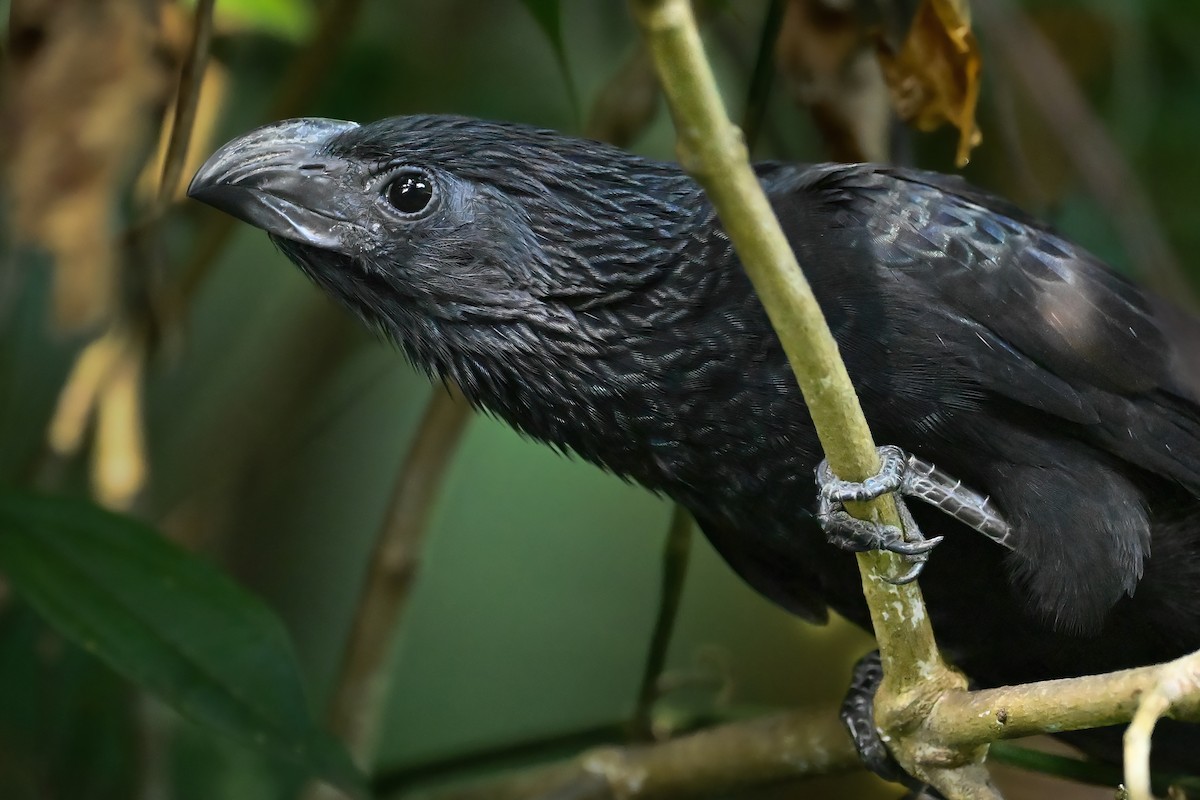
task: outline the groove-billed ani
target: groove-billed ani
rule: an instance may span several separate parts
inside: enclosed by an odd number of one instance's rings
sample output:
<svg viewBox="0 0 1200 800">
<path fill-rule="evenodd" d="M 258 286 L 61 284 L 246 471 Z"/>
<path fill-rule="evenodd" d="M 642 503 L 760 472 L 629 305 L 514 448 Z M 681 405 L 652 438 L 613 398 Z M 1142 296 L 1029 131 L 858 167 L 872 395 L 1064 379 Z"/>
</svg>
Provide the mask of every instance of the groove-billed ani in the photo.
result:
<svg viewBox="0 0 1200 800">
<path fill-rule="evenodd" d="M 416 365 L 459 384 L 468 398 L 530 435 L 669 496 L 689 508 L 716 549 L 756 590 L 807 619 L 825 620 L 828 605 L 864 627 L 869 624 L 854 559 L 829 544 L 813 518 L 819 443 L 788 364 L 711 206 L 698 186 L 677 168 L 596 143 L 514 125 L 440 116 L 413 116 L 364 125 L 316 119 L 275 123 L 228 143 L 208 161 L 191 184 L 191 195 L 262 228 L 318 285 L 401 346 Z M 985 686 L 1105 671 L 1166 660 L 1200 648 L 1200 397 L 1181 342 L 1200 342 L 1200 322 L 1135 288 L 1090 255 L 1014 208 L 951 177 L 883 166 L 763 164 L 757 173 L 826 314 L 875 434 L 988 496 L 1009 529 L 1004 547 L 927 505 L 912 508 L 923 528 L 944 535 L 921 581 L 939 640 L 976 683 Z M 1155 740 L 1158 765 L 1200 771 L 1200 727 L 1173 725 Z M 1073 735 L 1091 753 L 1113 758 L 1120 750 L 1112 730 Z"/>
</svg>

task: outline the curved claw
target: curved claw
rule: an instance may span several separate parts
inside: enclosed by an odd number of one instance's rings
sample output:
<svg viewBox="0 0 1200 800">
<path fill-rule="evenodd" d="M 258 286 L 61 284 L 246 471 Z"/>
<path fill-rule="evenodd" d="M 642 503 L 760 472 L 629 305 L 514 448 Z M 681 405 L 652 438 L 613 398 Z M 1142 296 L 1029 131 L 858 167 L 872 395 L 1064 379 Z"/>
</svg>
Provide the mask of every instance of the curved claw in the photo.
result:
<svg viewBox="0 0 1200 800">
<path fill-rule="evenodd" d="M 919 577 L 927 562 L 925 558 L 913 562 L 907 572 L 897 577 L 886 577 L 885 579 L 888 583 L 898 586 L 905 585 L 913 582 Z"/>
<path fill-rule="evenodd" d="M 899 447 L 879 447 L 881 466 L 880 472 L 861 482 L 847 482 L 836 477 L 825 460 L 816 469 L 818 488 L 817 517 L 830 543 L 841 548 L 859 552 L 874 550 L 893 552 L 911 562 L 908 570 L 900 576 L 886 579 L 892 584 L 901 585 L 915 581 L 922 571 L 931 551 L 942 541 L 943 537 L 925 538 L 902 500 L 898 496 L 896 504 L 902 527 L 855 519 L 843 509 L 844 502 L 874 499 L 901 487 L 907 466 L 907 455 Z"/>
<path fill-rule="evenodd" d="M 931 539 L 925 539 L 909 542 L 899 542 L 892 546 L 885 548 L 891 551 L 910 558 L 912 563 L 908 571 L 897 577 L 886 577 L 887 582 L 896 585 L 904 585 L 915 581 L 920 575 L 924 568 L 928 558 L 928 553 L 942 541 L 944 537 L 938 536 Z"/>
<path fill-rule="evenodd" d="M 885 545 L 884 549 L 901 555 L 910 556 L 924 555 L 930 551 L 935 547 L 943 540 L 944 536 L 938 536 L 931 539 L 924 539 L 909 541 L 901 539 L 892 543 Z"/>
</svg>

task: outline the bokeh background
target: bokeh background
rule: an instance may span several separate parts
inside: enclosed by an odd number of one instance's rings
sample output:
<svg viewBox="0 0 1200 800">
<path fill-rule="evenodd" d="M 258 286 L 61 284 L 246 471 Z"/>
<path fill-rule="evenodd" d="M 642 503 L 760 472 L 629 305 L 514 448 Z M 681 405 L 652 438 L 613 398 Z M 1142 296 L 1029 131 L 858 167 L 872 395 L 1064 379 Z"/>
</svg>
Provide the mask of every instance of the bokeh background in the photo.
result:
<svg viewBox="0 0 1200 800">
<path fill-rule="evenodd" d="M 0 482 L 90 497 L 150 521 L 169 537 L 221 565 L 280 614 L 292 636 L 315 709 L 321 709 L 333 686 L 376 532 L 433 387 L 395 352 L 316 292 L 262 234 L 181 199 L 175 186 L 158 196 L 155 148 L 190 40 L 192 4 L 165 0 L 11 0 L 0 4 L 6 24 L 3 128 L 7 204 L 0 292 Z M 672 510 L 668 502 L 520 437 L 494 419 L 471 418 L 437 494 L 392 661 L 376 774 L 451 776 L 477 767 L 473 756 L 536 741 L 523 760 L 565 755 L 581 742 L 608 738 L 633 711 L 658 603 L 661 553 Z M 639 58 L 636 32 L 624 4 L 611 2 L 218 0 L 213 41 L 184 178 L 223 140 L 285 113 L 363 120 L 422 111 L 463 114 L 620 137 L 640 153 L 671 159 L 671 125 Z M 1031 0 L 974 10 L 983 66 L 978 121 L 983 138 L 965 172 L 970 179 L 1015 200 L 1132 275 L 1186 299 L 1200 264 L 1200 5 L 1169 0 Z M 295 784 L 269 760 L 189 725 L 54 633 L 0 578 L 0 798 L 270 798 L 292 796 Z M 953 172 L 960 133 L 951 126 L 926 134 L 893 119 L 868 32 L 910 19 L 917 3 L 740 0 L 706 5 L 705 33 L 735 119 L 757 95 L 755 157 L 813 162 L 856 152 Z M 792 619 L 749 591 L 697 537 L 657 709 L 660 724 L 835 703 L 869 638 L 838 623 L 819 630 Z M 113 387 L 72 408 L 63 386 L 78 385 L 81 353 L 103 336 L 125 348 Z M 896 790 L 859 775 L 778 789 L 778 797 L 892 797 Z M 752 90 L 767 15 L 787 5 L 778 60 L 771 59 L 769 92 Z M 1068 796 L 1072 788 L 1019 786 L 1010 796 Z"/>
</svg>

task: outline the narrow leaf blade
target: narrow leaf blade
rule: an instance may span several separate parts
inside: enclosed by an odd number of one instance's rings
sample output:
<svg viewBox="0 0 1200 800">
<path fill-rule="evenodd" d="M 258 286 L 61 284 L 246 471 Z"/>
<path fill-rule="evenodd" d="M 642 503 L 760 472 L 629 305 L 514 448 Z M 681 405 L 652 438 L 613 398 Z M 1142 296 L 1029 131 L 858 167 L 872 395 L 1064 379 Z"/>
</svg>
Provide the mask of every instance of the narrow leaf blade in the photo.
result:
<svg viewBox="0 0 1200 800">
<path fill-rule="evenodd" d="M 577 120 L 580 115 L 579 103 L 567 55 L 563 33 L 561 6 L 560 0 L 522 0 L 523 4 L 546 36 L 553 50 L 565 83 L 572 111 Z"/>
</svg>

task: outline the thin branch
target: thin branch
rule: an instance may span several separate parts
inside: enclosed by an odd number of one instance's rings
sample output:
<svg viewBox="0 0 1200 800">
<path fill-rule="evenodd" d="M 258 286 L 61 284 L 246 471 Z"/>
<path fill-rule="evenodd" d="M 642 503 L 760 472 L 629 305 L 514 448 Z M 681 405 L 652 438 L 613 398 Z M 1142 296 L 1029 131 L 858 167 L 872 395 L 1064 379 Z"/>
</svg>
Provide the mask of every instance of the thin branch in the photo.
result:
<svg viewBox="0 0 1200 800">
<path fill-rule="evenodd" d="M 381 770 L 373 777 L 371 787 L 374 797 L 406 796 L 414 791 L 414 787 L 452 780 L 466 774 L 498 773 L 510 769 L 516 764 L 540 763 L 572 756 L 584 750 L 623 743 L 628 735 L 628 723 L 623 720 L 514 742 L 505 742 L 490 748 L 451 755 L 447 757 Z M 515 779 L 511 775 L 496 782 Z M 547 768 L 543 766 L 535 768 L 539 773 Z"/>
<path fill-rule="evenodd" d="M 747 148 L 753 150 L 767 112 L 776 70 L 774 56 L 786 5 L 785 0 L 770 0 L 763 23 L 742 118 L 742 128 Z"/>
<path fill-rule="evenodd" d="M 1126 791 L 1130 800 L 1153 800 L 1150 771 L 1150 755 L 1151 737 L 1158 720 L 1168 712 L 1172 703 L 1165 692 L 1152 691 L 1144 697 L 1126 731 L 1124 738 L 1124 762 Z"/>
<path fill-rule="evenodd" d="M 201 88 L 208 60 L 212 35 L 215 0 L 198 0 L 193 19 L 192 38 L 187 56 L 181 69 L 170 135 L 165 153 L 154 215 L 161 215 L 172 200 L 178 187 L 184 166 L 199 103 Z"/>
<path fill-rule="evenodd" d="M 631 726 L 635 740 L 648 741 L 653 740 L 652 719 L 653 707 L 661 692 L 659 685 L 680 606 L 688 569 L 693 531 L 693 524 L 689 513 L 681 505 L 675 504 L 664 548 L 660 601 Z"/>
<path fill-rule="evenodd" d="M 824 317 L 751 167 L 741 135 L 729 121 L 705 56 L 690 5 L 686 0 L 631 0 L 632 8 L 654 57 L 677 131 L 677 150 L 682 165 L 706 190 L 786 352 L 832 469 L 850 480 L 860 480 L 879 470 L 878 458 L 861 408 Z M 877 697 L 877 720 L 886 731 L 912 728 L 942 692 L 965 687 L 962 677 L 945 666 L 938 651 L 919 590 L 915 585 L 895 586 L 883 577 L 899 570 L 898 560 L 889 554 L 871 553 L 858 555 L 866 596 L 885 668 L 885 678 Z M 918 757 L 919 744 L 894 739 L 900 762 L 953 797 L 974 798 L 996 797 L 977 762 L 983 753 L 963 753 L 950 763 L 967 764 L 965 768 L 930 767 Z M 899 525 L 894 501 L 887 497 L 851 512 Z"/>
<path fill-rule="evenodd" d="M 413 800 L 524 800 L 560 796 L 553 793 L 568 791 L 574 800 L 640 800 L 709 796 L 723 792 L 737 792 L 799 778 L 853 771 L 861 768 L 856 751 L 833 711 L 822 713 L 796 712 L 719 726 L 654 745 L 598 748 L 565 763 L 535 768 L 522 773 L 481 780 L 465 786 L 402 794 Z"/>
<path fill-rule="evenodd" d="M 353 28 L 364 0 L 332 0 L 322 4 L 316 25 L 316 34 L 292 60 L 284 72 L 287 81 L 277 94 L 266 115 L 267 121 L 296 116 L 304 111 L 310 101 L 316 87 L 327 77 L 330 65 Z M 194 240 L 196 244 L 191 256 L 183 266 L 175 287 L 175 315 L 182 315 L 185 305 L 202 284 L 209 271 L 223 250 L 234 228 L 234 219 L 227 214 L 207 214 L 207 220 Z"/>
<path fill-rule="evenodd" d="M 529 800 L 542 797 L 547 793 L 570 785 L 579 779 L 590 776 L 576 758 L 570 761 L 520 771 L 513 774 L 455 785 L 449 788 L 429 789 L 411 793 L 403 792 L 398 795 L 378 795 L 383 800 L 394 797 L 398 800 Z"/>
<path fill-rule="evenodd" d="M 389 670 L 393 639 L 413 586 L 428 521 L 444 479 L 471 414 L 469 405 L 457 390 L 444 392 L 436 391 L 429 402 L 406 459 L 397 476 L 391 500 L 368 563 L 368 571 L 329 708 L 330 729 L 343 739 L 362 766 L 369 766 L 373 762 L 382 715 L 386 709 Z"/>
<path fill-rule="evenodd" d="M 1177 716 L 1191 712 L 1200 720 L 1200 651 L 1163 666 L 1158 672 L 1154 682 L 1141 696 L 1137 709 L 1125 734 L 1124 762 L 1126 774 L 1126 784 L 1131 800 L 1152 800 L 1150 764 L 1151 737 L 1158 719 L 1171 714 Z"/>
<path fill-rule="evenodd" d="M 1033 168 L 1022 140 L 1018 122 L 1017 104 L 1011 81 L 993 78 L 987 82 L 980 97 L 989 102 L 995 120 L 992 126 L 999 135 L 998 139 L 1006 168 L 1019 191 L 1034 212 L 1043 212 L 1047 206 L 1046 190 Z M 990 50 L 984 49 L 985 63 L 991 63 Z"/>
<path fill-rule="evenodd" d="M 704 796 L 719 792 L 744 792 L 773 783 L 854 770 L 858 759 L 845 733 L 829 713 L 792 712 L 746 722 L 732 722 L 653 745 L 596 749 L 568 761 L 480 780 L 465 787 L 400 793 L 399 797 L 426 800 L 511 800 L 557 796 L 551 792 L 591 785 L 591 794 L 575 795 L 590 800 Z M 972 747 L 988 741 L 1126 722 L 1136 713 L 1139 698 L 1168 679 L 1186 691 L 1172 691 L 1171 717 L 1200 721 L 1200 692 L 1180 676 L 1194 681 L 1200 654 L 1167 663 L 1109 674 L 979 691 L 947 693 L 930 716 L 931 734 L 953 745 Z M 376 782 L 375 789 L 382 798 L 415 783 L 512 760 L 619 735 L 619 726 L 610 726 L 405 771 Z M 1119 769 L 997 744 L 995 760 L 1058 776 L 1111 787 L 1120 781 Z M 1179 776 L 1155 774 L 1152 785 L 1163 788 Z M 704 764 L 705 775 L 692 776 L 690 763 Z"/>
<path fill-rule="evenodd" d="M 93 451 L 92 484 L 97 498 L 108 507 L 123 509 L 130 507 L 144 486 L 148 471 L 142 416 L 142 398 L 146 351 L 154 338 L 156 310 L 152 293 L 152 277 L 161 258 L 158 226 L 171 201 L 184 166 L 211 41 L 214 0 L 199 0 L 194 11 L 192 40 L 180 72 L 173 118 L 158 192 L 148 204 L 141 219 L 130 227 L 120 239 L 130 257 L 126 270 L 134 276 L 117 320 L 80 352 L 60 392 L 57 408 L 50 422 L 45 447 L 36 457 L 41 477 L 50 483 L 57 478 L 56 462 L 71 457 L 83 447 L 89 421 L 97 417 L 96 445 Z"/>
<path fill-rule="evenodd" d="M 1007 0 L 991 0 L 972 5 L 980 29 L 994 41 L 994 51 L 1003 57 L 1010 73 L 1021 82 L 1092 195 L 1100 202 L 1118 232 L 1131 261 L 1151 286 L 1166 296 L 1195 307 L 1196 294 L 1184 277 L 1178 261 L 1157 221 L 1150 200 L 1110 135 L 1099 121 L 1048 40 L 1023 11 Z"/>
<path fill-rule="evenodd" d="M 936 740 L 955 746 L 968 746 L 1038 734 L 1099 727 L 1129 722 L 1138 708 L 1140 698 L 1181 669 L 1195 670 L 1199 656 L 1194 654 L 1168 663 L 1102 674 L 1039 682 L 1015 686 L 948 694 L 941 699 L 925 724 Z M 1174 718 L 1200 722 L 1200 689 L 1192 686 L 1191 694 L 1179 694 L 1171 707 Z"/>
</svg>

